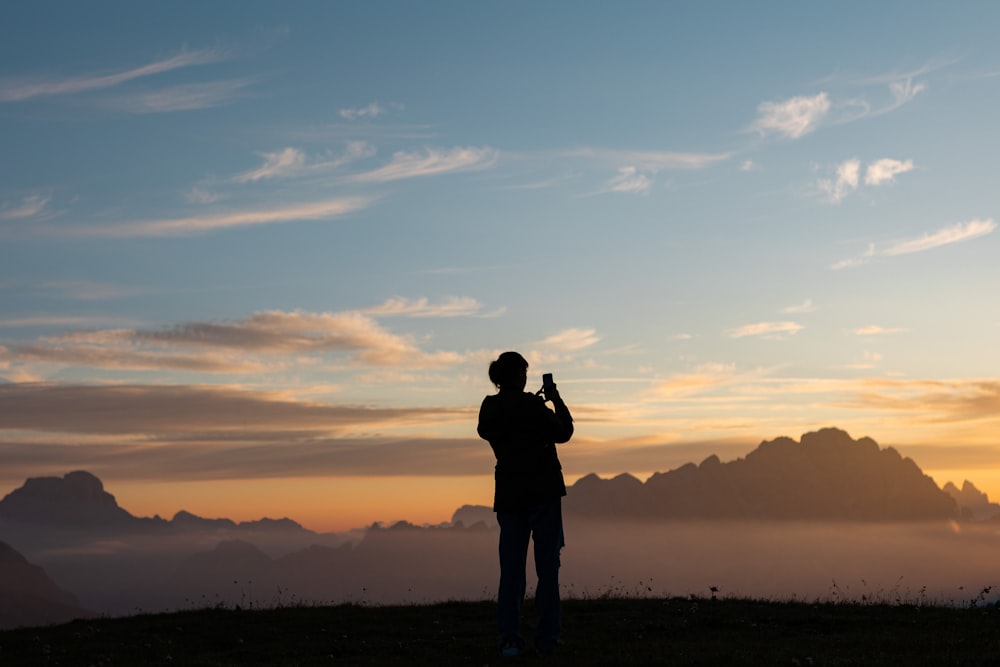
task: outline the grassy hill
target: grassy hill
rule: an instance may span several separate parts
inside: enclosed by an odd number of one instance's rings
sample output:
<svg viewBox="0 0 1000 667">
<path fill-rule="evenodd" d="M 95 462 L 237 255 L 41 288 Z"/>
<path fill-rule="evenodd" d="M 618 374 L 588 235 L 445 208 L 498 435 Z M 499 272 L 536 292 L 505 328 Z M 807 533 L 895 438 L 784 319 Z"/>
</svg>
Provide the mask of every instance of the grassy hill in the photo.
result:
<svg viewBox="0 0 1000 667">
<path fill-rule="evenodd" d="M 501 659 L 494 654 L 494 605 L 490 602 L 451 602 L 422 606 L 295 606 L 264 609 L 215 608 L 119 618 L 78 621 L 65 625 L 0 632 L 0 664 L 9 665 L 482 665 L 515 664 L 618 665 L 1000 665 L 1000 608 L 972 603 L 966 608 L 897 604 L 775 602 L 733 599 L 632 599 L 611 597 L 564 601 L 564 643 L 558 655 L 545 659 L 530 654 L 514 659 Z M 534 618 L 530 602 L 526 610 L 525 627 L 529 637 Z"/>
</svg>

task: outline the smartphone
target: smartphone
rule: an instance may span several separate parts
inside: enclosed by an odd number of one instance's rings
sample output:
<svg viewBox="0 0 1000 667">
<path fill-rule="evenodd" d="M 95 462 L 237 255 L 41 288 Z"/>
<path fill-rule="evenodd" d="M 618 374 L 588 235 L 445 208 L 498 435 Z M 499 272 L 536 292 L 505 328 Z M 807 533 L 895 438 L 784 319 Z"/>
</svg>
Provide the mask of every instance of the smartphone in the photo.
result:
<svg viewBox="0 0 1000 667">
<path fill-rule="evenodd" d="M 543 390 L 553 386 L 554 385 L 553 378 L 553 373 L 545 373 L 542 377 Z"/>
</svg>

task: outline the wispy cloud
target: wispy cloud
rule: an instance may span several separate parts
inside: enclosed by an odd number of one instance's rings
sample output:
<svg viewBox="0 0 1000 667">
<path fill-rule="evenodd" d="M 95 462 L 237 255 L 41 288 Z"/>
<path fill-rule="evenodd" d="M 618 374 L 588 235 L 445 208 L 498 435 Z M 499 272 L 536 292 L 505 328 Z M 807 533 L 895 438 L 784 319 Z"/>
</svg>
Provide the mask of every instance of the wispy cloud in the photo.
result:
<svg viewBox="0 0 1000 667">
<path fill-rule="evenodd" d="M 0 208 L 0 220 L 19 220 L 35 218 L 43 213 L 51 200 L 51 195 L 34 194 L 23 197 L 20 203 L 11 207 Z"/>
<path fill-rule="evenodd" d="M 676 374 L 656 384 L 652 390 L 652 394 L 658 399 L 673 399 L 704 394 L 733 383 L 738 378 L 734 364 L 704 364 L 696 367 L 691 372 Z"/>
<path fill-rule="evenodd" d="M 819 126 L 830 111 L 831 103 L 827 92 L 821 92 L 812 97 L 800 96 L 777 102 L 767 101 L 758 105 L 758 116 L 751 126 L 751 130 L 763 135 L 775 133 L 795 140 L 812 132 Z"/>
<path fill-rule="evenodd" d="M 209 190 L 199 186 L 193 187 L 184 194 L 184 199 L 188 202 L 194 204 L 211 204 L 223 199 L 225 195 L 219 192 Z"/>
<path fill-rule="evenodd" d="M 734 329 L 729 332 L 729 337 L 736 339 L 751 336 L 758 336 L 768 338 L 780 338 L 786 335 L 793 335 L 801 331 L 804 327 L 797 323 L 790 321 L 783 321 L 781 322 L 762 322 L 743 325 Z"/>
<path fill-rule="evenodd" d="M 913 239 L 899 241 L 880 249 L 874 244 L 870 244 L 864 253 L 860 257 L 842 260 L 830 267 L 835 270 L 847 268 L 867 263 L 877 257 L 890 257 L 921 252 L 947 245 L 961 242 L 988 235 L 996 229 L 996 223 L 991 219 L 980 220 L 975 219 L 968 222 L 955 224 Z"/>
<path fill-rule="evenodd" d="M 482 316 L 483 305 L 475 299 L 468 297 L 450 297 L 442 303 L 433 304 L 426 298 L 413 299 L 399 298 L 389 299 L 379 306 L 363 309 L 364 313 L 376 316 L 442 317 L 459 317 Z M 504 309 L 487 314 L 486 316 L 494 316 L 500 314 Z"/>
<path fill-rule="evenodd" d="M 373 119 L 385 113 L 385 109 L 376 102 L 370 102 L 367 106 L 358 108 L 343 108 L 339 110 L 339 115 L 343 118 L 351 121 L 359 119 Z"/>
<path fill-rule="evenodd" d="M 757 117 L 748 128 L 761 136 L 776 134 L 791 139 L 798 139 L 814 131 L 823 125 L 838 125 L 878 116 L 892 112 L 910 103 L 928 87 L 925 83 L 915 81 L 915 77 L 930 70 L 925 69 L 907 74 L 887 75 L 859 82 L 854 80 L 853 85 L 887 85 L 891 101 L 877 106 L 863 97 L 842 97 L 834 100 L 826 90 L 812 96 L 798 96 L 779 101 L 768 101 L 758 104 Z"/>
<path fill-rule="evenodd" d="M 780 311 L 787 314 L 795 314 L 815 312 L 816 308 L 811 298 L 806 298 L 802 303 L 786 307 Z"/>
<path fill-rule="evenodd" d="M 896 175 L 910 171 L 914 168 L 912 160 L 901 161 L 887 158 L 882 158 L 868 165 L 866 172 L 864 181 L 866 185 L 880 185 L 884 183 L 894 181 Z"/>
<path fill-rule="evenodd" d="M 850 193 L 856 190 L 859 184 L 860 160 L 856 159 L 849 159 L 837 166 L 835 179 L 820 179 L 817 184 L 820 190 L 827 194 L 829 202 L 838 203 Z"/>
<path fill-rule="evenodd" d="M 258 153 L 264 160 L 264 164 L 256 169 L 236 176 L 233 180 L 239 183 L 245 183 L 282 176 L 295 171 L 304 165 L 306 157 L 304 152 L 295 148 L 289 147 L 280 151 L 268 153 Z"/>
<path fill-rule="evenodd" d="M 596 329 L 570 328 L 557 333 L 550 336 L 541 341 L 539 345 L 561 352 L 574 352 L 591 346 L 600 341 L 600 337 L 596 335 Z"/>
<path fill-rule="evenodd" d="M 498 158 L 498 151 L 489 147 L 458 147 L 446 150 L 427 149 L 422 152 L 407 152 L 401 151 L 394 154 L 391 162 L 385 166 L 353 176 L 352 180 L 357 182 L 372 183 L 387 182 L 396 180 L 455 172 L 481 170 L 493 166 Z"/>
<path fill-rule="evenodd" d="M 856 158 L 852 158 L 840 163 L 835 169 L 835 177 L 828 179 L 824 178 L 817 181 L 817 188 L 825 194 L 827 201 L 834 204 L 839 203 L 850 194 L 858 190 L 861 183 L 862 162 Z M 894 182 L 897 175 L 911 171 L 914 167 L 912 160 L 903 161 L 889 158 L 883 158 L 870 163 L 865 170 L 864 185 L 870 187 L 876 187 Z"/>
<path fill-rule="evenodd" d="M 941 229 L 935 232 L 926 234 L 914 239 L 901 241 L 890 246 L 883 251 L 882 255 L 893 256 L 921 252 L 942 246 L 965 241 L 990 234 L 996 229 L 996 225 L 992 219 L 982 220 L 975 219 L 966 223 L 959 223 Z"/>
<path fill-rule="evenodd" d="M 228 104 L 239 98 L 240 92 L 254 82 L 250 79 L 227 80 L 176 85 L 154 90 L 112 96 L 100 102 L 103 107 L 135 114 L 164 113 L 214 108 Z"/>
<path fill-rule="evenodd" d="M 127 82 L 181 68 L 212 63 L 222 60 L 228 56 L 224 51 L 217 49 L 204 49 L 191 51 L 185 50 L 171 57 L 153 62 L 143 66 L 110 74 L 98 75 L 92 74 L 61 78 L 47 77 L 32 80 L 10 81 L 0 81 L 0 102 L 20 102 L 40 97 L 73 94 L 115 87 Z"/>
<path fill-rule="evenodd" d="M 839 270 L 865 264 L 869 262 L 876 256 L 877 252 L 876 247 L 874 243 L 870 243 L 867 247 L 864 253 L 857 257 L 841 260 L 830 266 L 831 270 Z"/>
<path fill-rule="evenodd" d="M 915 83 L 912 75 L 892 80 L 885 80 L 879 79 L 878 83 L 888 83 L 888 91 L 892 101 L 877 106 L 861 97 L 844 100 L 838 103 L 829 120 L 830 124 L 843 124 L 868 118 L 872 118 L 893 112 L 910 103 L 922 92 L 928 87 L 923 83 Z M 870 79 L 867 83 L 874 82 Z"/>
<path fill-rule="evenodd" d="M 867 336 L 888 335 L 904 333 L 909 330 L 905 328 L 889 328 L 876 325 L 870 325 L 854 329 L 853 333 L 860 336 Z"/>
<path fill-rule="evenodd" d="M 610 180 L 607 184 L 607 190 L 611 192 L 628 193 L 644 193 L 649 191 L 652 186 L 652 181 L 650 177 L 643 173 L 639 172 L 638 168 L 634 166 L 619 167 L 619 172 L 617 176 Z"/>
<path fill-rule="evenodd" d="M 623 167 L 655 173 L 662 170 L 693 170 L 702 169 L 716 163 L 730 159 L 731 153 L 695 153 L 660 151 L 632 151 L 584 147 L 564 152 L 565 157 L 591 159 L 618 169 Z"/>
<path fill-rule="evenodd" d="M 272 178 L 289 178 L 305 174 L 310 174 L 338 168 L 360 159 L 375 156 L 376 148 L 365 141 L 348 141 L 343 152 L 336 154 L 328 154 L 310 158 L 302 149 L 287 147 L 279 151 L 257 153 L 265 161 L 260 167 L 237 175 L 232 178 L 233 182 L 244 184 Z"/>
<path fill-rule="evenodd" d="M 362 197 L 346 197 L 278 208 L 244 210 L 187 217 L 90 226 L 81 226 L 70 229 L 61 229 L 62 233 L 80 237 L 106 237 L 110 238 L 187 236 L 207 233 L 218 230 L 252 226 L 334 218 L 366 208 L 373 200 Z"/>
<path fill-rule="evenodd" d="M 920 93 L 926 90 L 926 84 L 922 83 L 914 83 L 912 77 L 908 77 L 902 80 L 891 82 L 889 85 L 890 92 L 894 100 L 892 104 L 879 110 L 876 114 L 887 113 L 893 111 L 909 103 Z"/>
<path fill-rule="evenodd" d="M 699 170 L 731 158 L 731 153 L 690 153 L 663 151 L 634 151 L 584 147 L 566 151 L 557 152 L 557 156 L 568 158 L 576 161 L 585 160 L 605 168 L 609 167 L 615 169 L 615 175 L 608 179 L 593 194 L 617 193 L 632 194 L 645 194 L 653 188 L 655 176 L 661 171 L 680 170 Z"/>
</svg>

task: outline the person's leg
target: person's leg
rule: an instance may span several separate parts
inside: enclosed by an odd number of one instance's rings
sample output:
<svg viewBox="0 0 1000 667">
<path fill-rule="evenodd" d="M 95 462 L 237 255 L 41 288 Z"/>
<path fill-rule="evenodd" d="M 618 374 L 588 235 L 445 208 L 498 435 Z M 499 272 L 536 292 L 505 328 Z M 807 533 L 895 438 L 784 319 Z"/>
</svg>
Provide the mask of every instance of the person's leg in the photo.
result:
<svg viewBox="0 0 1000 667">
<path fill-rule="evenodd" d="M 539 617 L 539 622 L 535 639 L 536 648 L 544 654 L 556 650 L 561 630 L 561 609 L 559 585 L 560 552 L 564 542 L 561 508 L 561 497 L 534 508 L 532 515 L 532 525 L 535 563 L 538 580 L 536 592 L 536 605 Z"/>
<path fill-rule="evenodd" d="M 529 516 L 524 512 L 498 512 L 497 517 L 500 528 L 499 546 L 500 578 L 498 597 L 498 626 L 501 648 L 506 643 L 513 642 L 519 649 L 525 645 L 519 631 L 521 608 L 525 593 L 526 579 L 525 570 L 530 531 Z"/>
</svg>

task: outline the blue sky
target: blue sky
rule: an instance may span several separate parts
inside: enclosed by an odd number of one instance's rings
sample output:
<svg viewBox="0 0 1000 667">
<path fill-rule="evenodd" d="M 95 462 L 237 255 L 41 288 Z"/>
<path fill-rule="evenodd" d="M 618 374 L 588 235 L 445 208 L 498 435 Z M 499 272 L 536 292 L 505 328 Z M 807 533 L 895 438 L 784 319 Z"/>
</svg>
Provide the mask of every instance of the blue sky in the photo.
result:
<svg viewBox="0 0 1000 667">
<path fill-rule="evenodd" d="M 660 471 L 715 452 L 732 459 L 762 440 L 833 425 L 899 448 L 942 482 L 962 476 L 1000 494 L 1000 450 L 996 448 L 999 351 L 995 112 L 1000 85 L 995 3 L 616 3 L 244 2 L 236 3 L 10 2 L 0 10 L 0 437 L 7 483 L 84 467 L 118 483 L 138 506 L 150 484 L 228 481 L 365 479 L 375 489 L 402 476 L 464 493 L 491 473 L 489 454 L 474 439 L 475 410 L 489 386 L 485 366 L 500 350 L 520 349 L 538 373 L 553 371 L 578 420 L 577 446 L 562 455 L 568 474 Z"/>
</svg>

